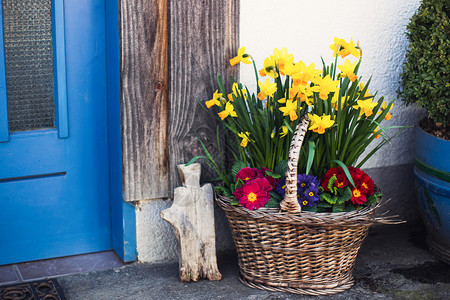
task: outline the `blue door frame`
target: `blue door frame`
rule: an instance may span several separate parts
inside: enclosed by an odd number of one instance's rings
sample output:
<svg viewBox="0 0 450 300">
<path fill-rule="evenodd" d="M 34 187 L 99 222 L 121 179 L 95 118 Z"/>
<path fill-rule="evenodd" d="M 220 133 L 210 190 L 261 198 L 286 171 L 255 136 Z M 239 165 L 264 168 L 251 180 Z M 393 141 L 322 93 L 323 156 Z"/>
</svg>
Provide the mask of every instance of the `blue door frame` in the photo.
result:
<svg viewBox="0 0 450 300">
<path fill-rule="evenodd" d="M 136 222 L 134 206 L 123 201 L 122 192 L 122 161 L 120 121 L 120 89 L 119 44 L 119 16 L 118 1 L 112 1 L 104 0 L 106 16 L 105 22 L 106 34 L 106 43 L 107 109 L 109 164 L 109 183 L 111 215 L 111 239 L 113 250 L 126 262 L 136 260 Z M 64 17 L 64 1 L 60 0 L 53 1 L 54 19 L 54 53 L 57 63 L 54 67 L 55 73 L 55 118 L 58 137 L 63 139 L 70 136 L 67 115 L 66 81 L 65 60 L 57 57 L 65 57 L 66 53 L 65 44 Z M 7 105 L 5 101 L 0 106 L 0 141 L 9 141 Z M 6 97 L 6 76 L 3 68 L 0 72 L 0 97 Z M 4 49 L 0 46 L 0 59 L 4 59 Z M 0 37 L 4 38 L 1 30 Z"/>
<path fill-rule="evenodd" d="M 112 1 L 106 0 L 107 67 L 108 114 L 109 140 L 110 180 L 111 209 L 112 227 L 112 240 L 113 248 L 120 257 L 126 262 L 135 261 L 137 257 L 136 246 L 136 224 L 135 207 L 132 205 L 123 201 L 122 186 L 122 151 L 121 147 L 120 88 L 120 63 L 119 40 L 119 1 Z"/>
</svg>

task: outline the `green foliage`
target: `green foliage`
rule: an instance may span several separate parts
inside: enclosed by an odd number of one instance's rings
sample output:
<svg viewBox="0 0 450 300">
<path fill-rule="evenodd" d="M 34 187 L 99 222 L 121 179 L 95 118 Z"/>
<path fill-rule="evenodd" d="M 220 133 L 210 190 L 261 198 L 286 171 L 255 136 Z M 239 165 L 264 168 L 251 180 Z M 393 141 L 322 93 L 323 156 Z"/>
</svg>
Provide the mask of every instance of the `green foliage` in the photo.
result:
<svg viewBox="0 0 450 300">
<path fill-rule="evenodd" d="M 338 212 L 343 212 L 355 210 L 358 206 L 353 205 L 350 200 L 352 197 L 352 192 L 350 186 L 348 186 L 341 188 L 336 188 L 335 184 L 337 180 L 336 176 L 332 176 L 329 181 L 328 186 L 329 192 L 324 191 L 323 188 L 319 188 L 320 197 L 319 199 L 320 201 L 317 206 L 317 211 L 321 212 L 325 211 Z M 369 196 L 367 201 L 364 206 L 370 205 L 376 203 L 379 197 L 381 197 L 381 193 L 375 192 L 373 195 Z"/>
<path fill-rule="evenodd" d="M 235 178 L 239 171 L 243 168 L 247 167 L 247 165 L 242 161 L 237 160 L 233 165 L 231 171 L 231 175 L 232 173 L 233 178 Z"/>
<path fill-rule="evenodd" d="M 270 194 L 270 199 L 265 205 L 265 207 L 270 208 L 278 208 L 280 207 L 280 203 L 282 200 L 282 199 L 279 194 L 274 191 L 271 191 Z"/>
<path fill-rule="evenodd" d="M 410 47 L 406 55 L 406 61 L 401 78 L 402 89 L 398 91 L 401 98 L 406 104 L 416 103 L 427 110 L 431 119 L 438 123 L 450 124 L 450 63 L 449 59 L 450 55 L 450 1 L 446 0 L 423 0 L 418 10 L 411 19 L 407 28 L 408 32 L 407 35 L 410 43 Z"/>
</svg>

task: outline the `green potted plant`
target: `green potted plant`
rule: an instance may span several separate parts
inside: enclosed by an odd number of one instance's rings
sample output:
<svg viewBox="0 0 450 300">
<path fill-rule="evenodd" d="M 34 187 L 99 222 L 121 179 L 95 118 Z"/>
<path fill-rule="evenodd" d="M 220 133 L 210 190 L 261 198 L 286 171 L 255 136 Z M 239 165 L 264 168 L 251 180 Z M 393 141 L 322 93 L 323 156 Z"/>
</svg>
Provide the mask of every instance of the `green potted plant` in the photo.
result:
<svg viewBox="0 0 450 300">
<path fill-rule="evenodd" d="M 401 87 L 399 91 L 399 95 L 406 105 L 416 103 L 428 111 L 428 116 L 420 122 L 415 132 L 415 166 L 414 170 L 417 186 L 420 212 L 427 229 L 427 244 L 432 251 L 445 262 L 450 263 L 450 129 L 450 17 L 450 2 L 446 0 L 423 0 L 420 6 L 407 27 L 407 35 L 410 43 L 401 77 Z"/>
<path fill-rule="evenodd" d="M 217 204 L 226 212 L 238 253 L 241 281 L 248 286 L 264 289 L 314 295 L 333 294 L 350 288 L 353 283 L 352 271 L 358 250 L 371 225 L 378 222 L 393 223 L 389 217 L 375 217 L 374 211 L 379 202 L 381 194 L 370 177 L 360 169 L 369 157 L 393 138 L 385 130 L 399 127 L 387 126 L 393 104 L 369 91 L 370 80 L 357 75 L 361 60 L 361 49 L 355 41 L 336 38 L 330 47 L 333 53 L 332 62 L 319 67 L 296 60 L 286 48 L 276 49 L 259 68 L 243 47 L 239 48 L 238 55 L 230 60 L 231 65 L 242 63 L 254 68 L 257 90 L 253 93 L 241 83 L 235 81 L 231 90 L 226 91 L 218 75 L 218 89 L 205 104 L 217 117 L 228 133 L 235 162 L 229 170 L 224 163 L 215 162 L 204 146 L 206 163 L 217 172 L 223 184 L 215 186 Z M 366 153 L 367 146 L 378 140 L 372 151 Z M 191 163 L 201 157 L 193 157 Z"/>
</svg>

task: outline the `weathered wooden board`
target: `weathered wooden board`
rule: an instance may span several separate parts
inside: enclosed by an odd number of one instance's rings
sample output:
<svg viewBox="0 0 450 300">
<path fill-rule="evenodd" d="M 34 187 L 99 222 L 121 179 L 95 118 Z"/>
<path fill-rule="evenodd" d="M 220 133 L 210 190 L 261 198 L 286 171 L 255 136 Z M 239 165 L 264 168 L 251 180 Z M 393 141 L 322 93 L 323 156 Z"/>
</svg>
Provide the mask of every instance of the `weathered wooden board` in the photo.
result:
<svg viewBox="0 0 450 300">
<path fill-rule="evenodd" d="M 206 184 L 200 188 L 200 178 L 201 168 L 200 164 L 193 164 L 188 167 L 179 164 L 178 168 L 182 179 L 183 186 L 175 188 L 173 205 L 169 208 L 161 212 L 161 217 L 172 225 L 179 244 L 179 273 L 181 281 L 186 282 L 193 281 L 197 281 L 202 278 L 206 278 L 210 280 L 220 280 L 222 276 L 217 267 L 215 240 L 214 215 L 214 198 L 212 184 Z"/>
<path fill-rule="evenodd" d="M 229 64 L 229 59 L 236 55 L 238 44 L 239 12 L 239 0 L 204 0 L 202 1 L 170 1 L 170 99 L 171 103 L 170 118 L 170 152 L 171 188 L 179 186 L 180 182 L 176 173 L 176 166 L 181 163 L 185 163 L 197 155 L 203 155 L 203 151 L 194 132 L 195 129 L 215 158 L 217 157 L 216 134 L 217 119 L 199 106 L 197 99 L 202 102 L 211 99 L 214 92 L 218 87 L 216 77 L 218 72 L 222 75 L 226 87 L 231 88 L 230 75 L 237 79 L 239 70 L 237 66 L 232 68 Z M 202 175 L 208 177 L 212 177 L 205 166 Z"/>
<path fill-rule="evenodd" d="M 195 155 L 203 154 L 193 130 L 200 135 L 213 155 L 217 156 L 215 137 L 216 120 L 199 106 L 196 99 L 203 101 L 210 99 L 217 88 L 216 75 L 219 71 L 225 80 L 226 87 L 231 87 L 229 76 L 238 77 L 238 66 L 230 68 L 228 60 L 235 55 L 238 45 L 239 9 L 239 0 L 191 0 L 187 1 L 167 0 L 120 0 L 121 98 L 121 111 L 123 186 L 123 197 L 125 201 L 131 201 L 171 197 L 173 190 L 180 182 L 176 173 L 176 164 L 188 162 Z"/>
<path fill-rule="evenodd" d="M 121 78 L 121 129 L 122 139 L 123 197 L 125 201 L 130 201 L 157 198 L 164 198 L 170 196 L 169 173 L 169 150 L 168 133 L 169 111 L 169 70 L 168 41 L 168 0 L 120 0 L 120 40 L 121 60 L 120 64 Z"/>
</svg>

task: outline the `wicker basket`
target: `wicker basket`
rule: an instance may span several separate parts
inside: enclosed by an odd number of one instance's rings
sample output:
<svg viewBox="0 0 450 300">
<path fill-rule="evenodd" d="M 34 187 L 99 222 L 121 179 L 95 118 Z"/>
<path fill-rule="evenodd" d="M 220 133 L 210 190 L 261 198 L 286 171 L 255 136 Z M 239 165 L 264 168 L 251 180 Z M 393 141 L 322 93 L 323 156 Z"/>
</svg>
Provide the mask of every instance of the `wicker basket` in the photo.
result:
<svg viewBox="0 0 450 300">
<path fill-rule="evenodd" d="M 231 228 L 239 259 L 240 275 L 241 282 L 251 287 L 272 291 L 281 291 L 299 294 L 320 295 L 332 294 L 343 291 L 351 287 L 354 283 L 352 274 L 357 253 L 371 225 L 377 222 L 386 223 L 397 223 L 389 217 L 375 217 L 374 212 L 378 205 L 374 205 L 363 209 L 346 213 L 325 213 L 301 212 L 296 195 L 296 184 L 298 155 L 309 120 L 304 118 L 298 125 L 291 143 L 286 181 L 286 195 L 281 204 L 281 211 L 276 209 L 262 208 L 254 211 L 238 206 L 230 205 L 230 199 L 220 196 L 216 196 L 216 201 L 225 212 Z"/>
</svg>

